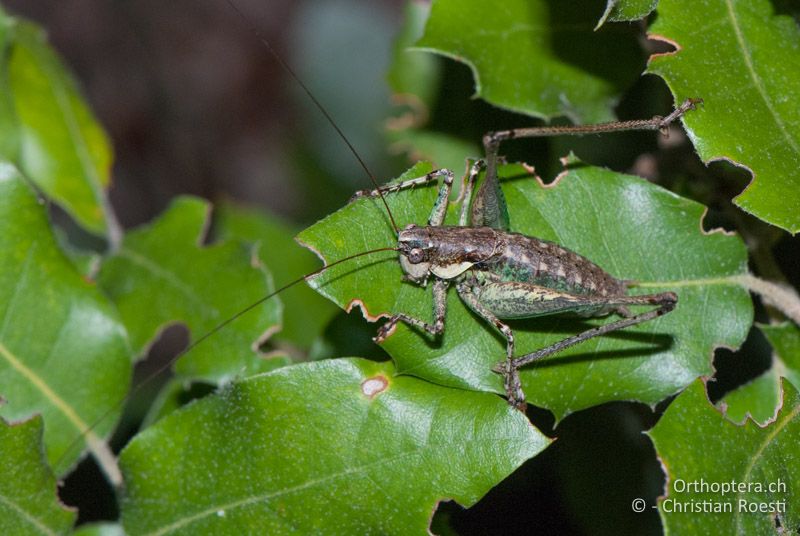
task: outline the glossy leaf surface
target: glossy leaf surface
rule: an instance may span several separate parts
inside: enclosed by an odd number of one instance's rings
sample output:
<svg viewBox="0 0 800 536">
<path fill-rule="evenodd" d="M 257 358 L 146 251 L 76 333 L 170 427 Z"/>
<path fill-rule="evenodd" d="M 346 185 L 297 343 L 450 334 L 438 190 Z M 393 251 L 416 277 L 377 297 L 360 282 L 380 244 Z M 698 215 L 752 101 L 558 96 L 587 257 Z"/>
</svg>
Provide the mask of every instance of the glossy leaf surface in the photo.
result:
<svg viewBox="0 0 800 536">
<path fill-rule="evenodd" d="M 0 266 L 0 394 L 8 402 L 0 407 L 0 416 L 12 420 L 26 419 L 35 414 L 42 414 L 45 422 L 44 441 L 49 462 L 56 465 L 55 471 L 60 477 L 73 465 L 86 443 L 95 454 L 105 449 L 102 438 L 110 432 L 119 410 L 113 406 L 128 389 L 131 373 L 129 348 L 125 330 L 113 306 L 94 284 L 84 279 L 59 249 L 51 232 L 45 210 L 13 166 L 0 163 L 0 220 L 3 225 L 0 240 L 3 261 Z M 81 440 L 80 435 L 101 417 L 102 421 Z"/>
<path fill-rule="evenodd" d="M 439 0 L 433 3 L 424 36 L 416 45 L 466 63 L 473 70 L 476 95 L 499 107 L 542 118 L 565 115 L 577 123 L 595 122 L 613 119 L 612 108 L 622 91 L 636 80 L 643 67 L 643 59 L 634 31 L 622 27 L 593 31 L 603 8 L 596 2 L 552 2 L 544 0 L 511 0 L 500 3 L 491 3 L 478 0 Z"/>
<path fill-rule="evenodd" d="M 469 506 L 523 462 L 549 443 L 525 418 L 494 395 L 442 388 L 414 378 L 395 375 L 391 365 L 356 359 L 340 359 L 293 366 L 231 384 L 218 395 L 206 398 L 166 417 L 134 439 L 120 457 L 127 487 L 122 502 L 122 518 L 127 534 L 415 534 L 424 533 L 437 502 L 450 497 Z"/>
<path fill-rule="evenodd" d="M 110 143 L 100 124 L 86 104 L 75 82 L 52 50 L 47 46 L 44 33 L 33 24 L 13 19 L 5 19 L 13 22 L 10 41 L 0 77 L 3 92 L 10 101 L 0 106 L 2 137 L 16 142 L 4 150 L 6 157 L 14 161 L 47 195 L 60 205 L 85 229 L 95 234 L 106 234 L 115 225 L 108 206 L 105 191 L 109 187 L 112 156 Z"/>
<path fill-rule="evenodd" d="M 800 231 L 800 107 L 796 106 L 800 97 L 800 29 L 790 16 L 773 14 L 773 5 L 767 0 L 736 2 L 729 0 L 664 0 L 659 3 L 656 23 L 649 30 L 651 37 L 667 41 L 678 49 L 675 53 L 653 56 L 647 71 L 660 75 L 668 83 L 677 103 L 688 97 L 702 97 L 705 104 L 698 112 L 686 116 L 684 122 L 695 147 L 704 161 L 727 160 L 752 172 L 753 180 L 734 201 L 739 207 L 765 221 L 794 233 Z"/>
</svg>

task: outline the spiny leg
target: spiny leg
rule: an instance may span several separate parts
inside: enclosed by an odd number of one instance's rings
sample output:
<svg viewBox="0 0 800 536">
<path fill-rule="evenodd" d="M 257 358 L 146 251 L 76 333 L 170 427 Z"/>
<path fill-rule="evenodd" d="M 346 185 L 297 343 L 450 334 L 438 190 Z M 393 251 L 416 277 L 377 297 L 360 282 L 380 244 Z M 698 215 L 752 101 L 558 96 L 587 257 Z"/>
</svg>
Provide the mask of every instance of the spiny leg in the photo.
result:
<svg viewBox="0 0 800 536">
<path fill-rule="evenodd" d="M 434 280 L 432 291 L 433 295 L 433 323 L 429 324 L 424 321 L 402 313 L 393 315 L 386 323 L 381 326 L 373 340 L 378 343 L 383 342 L 393 330 L 396 324 L 401 321 L 407 324 L 414 326 L 427 332 L 435 336 L 441 334 L 444 330 L 444 326 L 446 311 L 446 293 L 449 282 L 438 278 Z"/>
<path fill-rule="evenodd" d="M 354 201 L 362 197 L 375 197 L 382 193 L 391 193 L 417 186 L 423 185 L 436 180 L 440 177 L 443 177 L 443 183 L 441 187 L 428 222 L 429 226 L 439 226 L 443 224 L 446 213 L 447 206 L 454 179 L 454 173 L 447 169 L 440 169 L 431 172 L 423 176 L 410 179 L 386 186 L 382 187 L 378 190 L 362 190 L 357 192 L 351 197 L 350 202 Z"/>
<path fill-rule="evenodd" d="M 656 116 L 647 120 L 639 120 L 621 121 L 583 125 L 529 127 L 490 132 L 484 136 L 483 141 L 486 157 L 486 178 L 481 190 L 488 190 L 479 192 L 479 196 L 484 193 L 489 194 L 488 188 L 497 188 L 497 173 L 499 146 L 502 141 L 521 138 L 545 137 L 560 135 L 581 135 L 636 130 L 658 130 L 666 135 L 670 124 L 682 116 L 688 111 L 694 109 L 703 102 L 700 98 L 688 98 L 670 114 L 666 117 Z"/>
<path fill-rule="evenodd" d="M 559 135 L 579 135 L 636 130 L 658 130 L 666 134 L 669 125 L 682 116 L 688 111 L 696 109 L 697 105 L 703 103 L 702 99 L 688 98 L 667 117 L 655 116 L 650 119 L 608 122 L 595 124 L 533 127 L 526 127 L 486 133 L 484 137 L 484 145 L 501 142 L 505 140 L 521 138 L 544 137 Z"/>
<path fill-rule="evenodd" d="M 658 305 L 655 309 L 587 330 L 577 335 L 566 338 L 547 347 L 525 355 L 511 361 L 511 366 L 517 369 L 534 361 L 553 354 L 592 338 L 650 320 L 663 315 L 673 310 L 677 303 L 677 295 L 671 291 L 658 294 L 622 297 L 602 300 L 609 305 Z M 501 363 L 494 368 L 498 373 L 506 373 L 508 363 Z"/>
<path fill-rule="evenodd" d="M 517 368 L 513 366 L 514 340 L 514 334 L 510 327 L 499 319 L 481 303 L 472 291 L 470 286 L 462 282 L 457 285 L 457 290 L 462 300 L 477 314 L 486 321 L 494 325 L 503 335 L 507 341 L 507 355 L 502 372 L 504 379 L 504 388 L 510 405 L 524 412 L 527 407 Z"/>
</svg>

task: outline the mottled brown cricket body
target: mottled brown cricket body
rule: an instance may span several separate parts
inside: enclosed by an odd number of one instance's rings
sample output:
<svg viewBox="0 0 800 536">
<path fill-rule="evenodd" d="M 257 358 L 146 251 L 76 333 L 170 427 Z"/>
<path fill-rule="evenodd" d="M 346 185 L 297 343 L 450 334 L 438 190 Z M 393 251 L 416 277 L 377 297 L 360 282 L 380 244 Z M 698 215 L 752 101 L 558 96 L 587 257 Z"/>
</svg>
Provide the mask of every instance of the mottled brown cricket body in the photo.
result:
<svg viewBox="0 0 800 536">
<path fill-rule="evenodd" d="M 472 269 L 491 272 L 493 281 L 519 281 L 550 286 L 555 289 L 583 294 L 598 294 L 604 296 L 617 296 L 626 294 L 626 283 L 609 274 L 594 262 L 553 242 L 512 232 L 501 231 L 490 227 L 424 226 L 410 225 L 398 234 L 401 250 L 407 254 L 415 248 L 424 252 L 424 262 L 440 266 L 467 263 L 473 263 Z"/>
</svg>

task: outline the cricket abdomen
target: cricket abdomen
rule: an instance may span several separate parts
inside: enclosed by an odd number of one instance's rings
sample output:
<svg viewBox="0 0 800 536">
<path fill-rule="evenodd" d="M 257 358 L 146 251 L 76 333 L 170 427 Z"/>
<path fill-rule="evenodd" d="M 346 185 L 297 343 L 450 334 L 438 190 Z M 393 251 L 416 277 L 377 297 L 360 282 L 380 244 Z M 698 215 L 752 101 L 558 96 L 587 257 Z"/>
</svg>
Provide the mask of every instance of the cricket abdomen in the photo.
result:
<svg viewBox="0 0 800 536">
<path fill-rule="evenodd" d="M 480 274 L 480 278 L 498 282 L 515 282 L 528 283 L 551 288 L 558 291 L 584 295 L 611 296 L 619 296 L 627 294 L 624 282 L 615 278 L 588 259 L 555 243 L 516 233 L 499 232 L 499 237 L 504 244 L 502 250 L 488 260 L 473 267 L 476 274 Z"/>
</svg>

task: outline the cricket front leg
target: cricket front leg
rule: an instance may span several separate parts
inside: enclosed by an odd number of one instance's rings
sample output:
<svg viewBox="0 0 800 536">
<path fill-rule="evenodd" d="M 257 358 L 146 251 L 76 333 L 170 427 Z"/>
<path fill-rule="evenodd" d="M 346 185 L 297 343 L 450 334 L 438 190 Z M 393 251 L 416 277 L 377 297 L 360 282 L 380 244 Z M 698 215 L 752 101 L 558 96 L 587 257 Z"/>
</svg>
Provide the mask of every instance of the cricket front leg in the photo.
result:
<svg viewBox="0 0 800 536">
<path fill-rule="evenodd" d="M 447 280 L 435 279 L 432 287 L 433 299 L 433 323 L 429 323 L 402 313 L 396 314 L 389 318 L 389 320 L 380 327 L 376 335 L 373 339 L 376 343 L 381 343 L 393 332 L 395 327 L 398 322 L 402 322 L 418 328 L 427 332 L 434 336 L 440 335 L 444 330 L 444 326 L 446 311 L 446 293 L 448 285 Z"/>
<path fill-rule="evenodd" d="M 351 197 L 350 203 L 362 197 L 377 197 L 383 194 L 396 192 L 401 190 L 423 185 L 443 177 L 443 182 L 433 209 L 428 221 L 428 225 L 435 226 L 440 226 L 444 221 L 451 190 L 454 180 L 454 176 L 453 172 L 447 169 L 440 169 L 431 172 L 423 176 L 410 179 L 386 186 L 376 190 L 362 190 L 357 192 Z"/>
<path fill-rule="evenodd" d="M 507 340 L 507 351 L 506 360 L 495 370 L 503 375 L 504 381 L 504 388 L 510 405 L 523 412 L 526 410 L 525 396 L 521 384 L 517 367 L 513 365 L 514 361 L 513 357 L 515 344 L 513 330 L 498 318 L 478 300 L 468 284 L 459 283 L 457 290 L 461 299 L 477 314 L 496 327 Z"/>
</svg>

